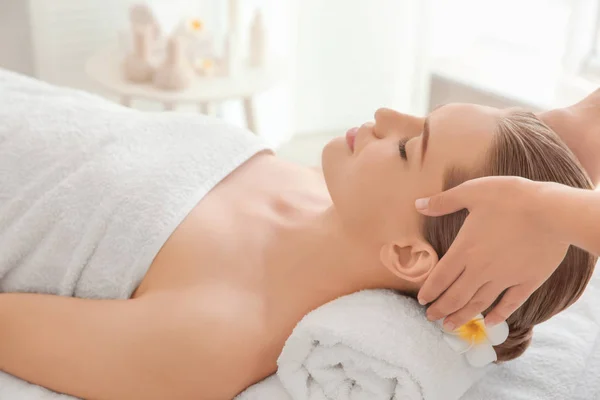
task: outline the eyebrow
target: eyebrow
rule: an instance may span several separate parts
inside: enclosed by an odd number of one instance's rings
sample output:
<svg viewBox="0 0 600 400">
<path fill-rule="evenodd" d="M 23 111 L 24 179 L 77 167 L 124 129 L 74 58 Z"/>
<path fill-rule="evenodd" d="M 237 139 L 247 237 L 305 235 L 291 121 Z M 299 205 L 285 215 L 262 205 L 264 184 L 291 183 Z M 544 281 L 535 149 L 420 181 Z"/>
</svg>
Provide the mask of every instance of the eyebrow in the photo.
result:
<svg viewBox="0 0 600 400">
<path fill-rule="evenodd" d="M 424 124 L 422 136 L 422 146 L 421 163 L 421 167 L 423 164 L 428 144 L 430 134 L 429 127 L 429 116 L 425 119 Z"/>
<path fill-rule="evenodd" d="M 447 105 L 449 103 L 444 103 L 434 107 L 426 118 L 424 122 L 424 124 L 422 136 L 422 147 L 421 162 L 421 166 L 423 164 L 427 148 L 430 135 L 429 124 L 430 119 L 429 116 L 435 111 Z"/>
</svg>

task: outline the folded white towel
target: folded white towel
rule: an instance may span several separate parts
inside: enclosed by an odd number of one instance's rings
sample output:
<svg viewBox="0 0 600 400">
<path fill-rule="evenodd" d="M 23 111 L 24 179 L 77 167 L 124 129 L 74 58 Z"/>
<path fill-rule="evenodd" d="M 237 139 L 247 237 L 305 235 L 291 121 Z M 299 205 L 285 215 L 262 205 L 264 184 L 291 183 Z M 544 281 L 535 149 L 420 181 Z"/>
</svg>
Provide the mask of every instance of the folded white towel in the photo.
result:
<svg viewBox="0 0 600 400">
<path fill-rule="evenodd" d="M 516 360 L 497 366 L 490 367 L 488 373 L 462 396 L 460 400 L 596 400 L 600 399 L 600 319 L 598 309 L 600 302 L 600 268 L 595 274 L 581 299 L 566 311 L 535 328 L 532 345 L 523 356 Z M 377 316 L 383 311 L 385 315 L 396 313 L 393 305 L 382 309 L 381 305 L 387 303 L 382 298 L 374 300 L 378 307 L 371 310 L 373 315 L 363 317 L 359 320 L 355 316 L 366 312 L 360 304 L 354 310 L 348 300 L 357 296 L 372 298 L 380 295 L 366 296 L 364 292 L 336 300 L 346 302 L 345 308 L 338 316 L 329 314 L 322 316 L 320 331 L 325 331 L 328 338 L 344 329 L 338 340 L 346 344 L 348 335 L 357 336 L 357 332 L 350 332 L 352 328 L 367 335 L 373 335 L 373 346 L 378 346 L 384 350 L 392 329 L 399 324 L 405 325 L 398 330 L 396 341 L 389 344 L 388 360 L 395 355 L 397 346 L 415 346 L 416 342 L 414 333 L 406 334 L 412 325 L 409 320 L 413 318 L 422 320 L 422 314 L 418 305 L 408 299 L 393 296 L 392 302 L 410 303 L 409 307 L 419 309 L 412 315 L 404 312 L 384 324 L 380 322 L 384 317 Z M 295 349 L 296 341 L 287 342 L 285 350 L 294 364 L 286 363 L 283 353 L 279 363 L 288 364 L 278 372 L 288 382 L 287 386 L 295 396 L 290 395 L 284 388 L 280 378 L 273 376 L 253 386 L 239 396 L 238 400 L 344 399 L 349 397 L 322 396 L 321 381 L 312 381 L 315 361 L 308 361 L 308 357 L 317 357 L 317 361 L 325 359 L 320 355 L 307 355 L 306 360 L 302 360 L 303 349 Z M 346 384 L 345 372 L 340 370 L 348 363 L 339 356 L 340 366 L 333 367 L 338 349 L 343 343 L 321 351 L 330 353 L 334 361 L 322 364 L 322 368 L 316 368 L 318 377 L 320 370 L 333 370 L 341 387 Z M 428 366 L 433 374 L 439 374 L 437 360 L 430 367 L 431 355 L 426 356 L 419 362 L 408 364 L 407 372 L 416 378 L 420 372 L 427 373 Z M 355 350 L 345 349 L 350 352 L 357 352 L 356 357 L 367 369 L 370 362 L 359 347 Z M 293 336 L 304 335 L 307 340 L 313 331 L 316 340 L 324 336 L 309 326 L 308 331 L 294 332 Z M 442 399 L 456 398 L 444 389 L 442 381 L 434 383 L 442 385 L 436 393 L 442 393 Z M 428 332 L 422 341 L 439 343 L 438 339 L 431 340 L 431 336 Z M 378 397 L 366 394 L 362 397 L 357 393 L 353 399 L 367 398 L 374 399 Z M 412 399 L 401 392 L 397 399 Z M 431 382 L 437 378 L 426 375 L 425 382 Z M 451 381 L 454 370 L 446 369 Z M 429 350 L 421 344 L 416 350 Z M 356 303 L 368 302 L 356 299 Z M 382 387 L 388 387 L 384 380 Z M 377 328 L 382 331 L 373 333 Z M 389 400 L 393 396 L 383 397 Z M 331 340 L 337 342 L 335 336 Z M 332 385 L 335 379 L 330 379 Z"/>
<path fill-rule="evenodd" d="M 465 357 L 452 350 L 443 339 L 441 330 L 425 318 L 424 309 L 416 301 L 385 290 L 364 291 L 340 298 L 311 312 L 299 323 L 286 343 L 278 362 L 278 375 L 283 385 L 294 400 L 389 400 L 393 399 L 416 400 L 455 400 L 464 394 L 491 366 L 481 369 L 472 368 L 466 361 Z"/>
<path fill-rule="evenodd" d="M 271 375 L 271 376 L 256 384 L 250 387 L 236 397 L 234 400 L 293 400 L 283 386 L 277 375 Z"/>
</svg>

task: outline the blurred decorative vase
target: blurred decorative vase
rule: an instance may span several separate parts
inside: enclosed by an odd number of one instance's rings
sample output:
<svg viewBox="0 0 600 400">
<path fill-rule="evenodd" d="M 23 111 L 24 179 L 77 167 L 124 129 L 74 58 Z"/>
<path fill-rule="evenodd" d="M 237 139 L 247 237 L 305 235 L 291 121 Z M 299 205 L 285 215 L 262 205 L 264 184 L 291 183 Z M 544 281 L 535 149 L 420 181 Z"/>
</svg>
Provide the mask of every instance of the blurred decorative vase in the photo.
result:
<svg viewBox="0 0 600 400">
<path fill-rule="evenodd" d="M 240 50 L 240 43 L 238 39 L 238 35 L 230 32 L 226 36 L 221 68 L 224 75 L 230 77 L 234 77 L 238 75 L 240 71 L 240 64 L 239 60 Z"/>
<path fill-rule="evenodd" d="M 138 83 L 147 82 L 151 80 L 154 72 L 154 69 L 149 59 L 150 53 L 150 44 L 152 35 L 153 35 L 151 26 L 139 26 L 133 30 L 133 47 L 132 52 L 125 57 L 123 64 L 123 71 L 127 80 Z"/>
<path fill-rule="evenodd" d="M 255 13 L 250 30 L 250 39 L 249 64 L 253 67 L 263 67 L 266 63 L 266 35 L 263 16 L 260 10 Z"/>
<path fill-rule="evenodd" d="M 142 27 L 149 26 L 151 29 L 151 34 L 153 39 L 158 39 L 161 34 L 161 29 L 153 11 L 151 9 L 147 4 L 142 3 L 140 4 L 135 4 L 130 7 L 129 14 L 130 23 L 133 30 L 134 30 L 138 27 Z"/>
<path fill-rule="evenodd" d="M 174 36 L 169 39 L 167 45 L 165 62 L 155 71 L 153 81 L 154 85 L 159 88 L 166 90 L 182 90 L 190 86 L 194 79 L 194 69 L 184 54 L 183 43 L 182 37 Z"/>
</svg>

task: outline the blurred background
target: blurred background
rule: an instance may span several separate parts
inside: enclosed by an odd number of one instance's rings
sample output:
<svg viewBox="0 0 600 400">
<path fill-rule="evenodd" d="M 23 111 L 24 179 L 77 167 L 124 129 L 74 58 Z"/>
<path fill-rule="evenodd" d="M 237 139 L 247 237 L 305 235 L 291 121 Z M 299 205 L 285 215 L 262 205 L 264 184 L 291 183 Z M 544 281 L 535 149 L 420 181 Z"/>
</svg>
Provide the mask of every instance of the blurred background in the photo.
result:
<svg viewBox="0 0 600 400">
<path fill-rule="evenodd" d="M 537 110 L 570 104 L 596 88 L 600 77 L 600 0 L 247 0 L 239 0 L 235 5 L 239 10 L 240 37 L 245 40 L 252 28 L 257 9 L 263 17 L 268 62 L 277 68 L 269 69 L 268 82 L 252 95 L 256 131 L 277 148 L 282 156 L 304 164 L 319 164 L 320 148 L 333 136 L 341 135 L 349 128 L 371 119 L 375 110 L 383 106 L 422 116 L 438 104 L 456 101 L 478 103 L 504 107 L 517 105 Z M 99 55 L 108 46 L 124 46 L 123 36 L 129 28 L 130 6 L 145 2 L 165 30 L 171 29 L 177 19 L 200 18 L 219 48 L 230 29 L 232 0 L 0 0 L 0 66 L 53 83 L 92 91 L 119 102 L 119 88 L 100 83 L 97 74 L 113 67 Z M 214 102 L 214 113 L 234 123 L 247 124 L 243 102 L 235 99 Z M 148 110 L 164 109 L 160 102 L 141 99 L 131 102 L 132 107 Z M 179 112 L 205 112 L 189 105 L 170 102 L 170 107 Z M 236 91 L 241 82 L 231 80 L 222 90 Z M 95 57 L 96 66 L 90 74 L 89 61 Z"/>
</svg>

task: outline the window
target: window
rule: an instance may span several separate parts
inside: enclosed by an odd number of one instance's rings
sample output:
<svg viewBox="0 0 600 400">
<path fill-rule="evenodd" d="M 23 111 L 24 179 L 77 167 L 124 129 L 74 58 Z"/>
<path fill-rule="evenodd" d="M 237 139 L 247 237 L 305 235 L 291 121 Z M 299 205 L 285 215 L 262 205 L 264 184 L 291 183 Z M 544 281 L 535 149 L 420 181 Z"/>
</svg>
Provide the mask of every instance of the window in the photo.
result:
<svg viewBox="0 0 600 400">
<path fill-rule="evenodd" d="M 501 2 L 489 0 L 457 0 L 452 2 L 434 0 L 431 15 L 432 35 L 431 66 L 434 73 L 538 108 L 546 108 L 570 102 L 571 98 L 564 97 L 564 85 L 570 85 L 573 79 L 580 78 L 584 69 L 594 69 L 600 75 L 600 38 L 594 41 L 595 35 L 600 34 L 600 17 L 597 0 L 505 0 Z M 584 91 L 589 91 L 589 86 L 585 85 Z M 579 91 L 571 96 L 581 96 Z"/>
<path fill-rule="evenodd" d="M 600 81 L 600 2 L 595 4 L 596 8 L 592 13 L 592 5 L 590 5 L 589 15 L 586 21 L 587 23 L 587 27 L 581 28 L 582 49 L 587 50 L 581 66 L 581 72 L 583 76 L 594 81 Z M 592 20 L 591 16 L 596 17 Z"/>
<path fill-rule="evenodd" d="M 561 56 L 567 34 L 569 18 L 573 3 L 568 0 L 505 0 L 501 2 L 488 0 L 456 0 L 451 2 L 440 0 L 435 0 L 432 9 L 432 22 L 434 54 L 445 54 L 462 47 L 476 43 L 485 43 L 489 45 L 507 48 L 520 52 L 532 52 L 541 57 L 548 58 L 556 58 Z"/>
</svg>

